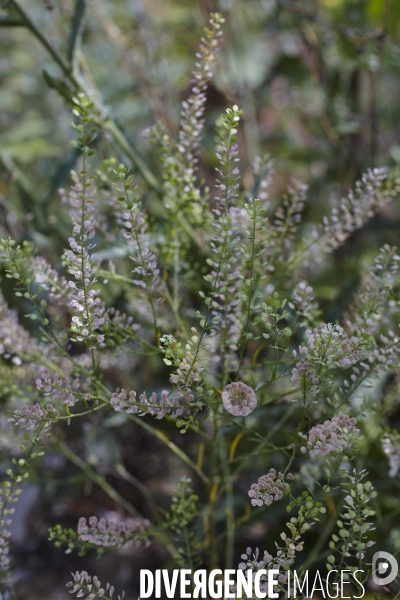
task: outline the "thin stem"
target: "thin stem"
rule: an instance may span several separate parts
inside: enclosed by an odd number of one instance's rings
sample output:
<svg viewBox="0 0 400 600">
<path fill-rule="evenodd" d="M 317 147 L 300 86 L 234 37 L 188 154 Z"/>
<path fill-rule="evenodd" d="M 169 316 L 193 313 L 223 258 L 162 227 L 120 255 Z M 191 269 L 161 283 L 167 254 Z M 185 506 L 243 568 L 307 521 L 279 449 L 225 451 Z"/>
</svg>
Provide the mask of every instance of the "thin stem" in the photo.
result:
<svg viewBox="0 0 400 600">
<path fill-rule="evenodd" d="M 186 551 L 188 559 L 188 564 L 189 568 L 193 573 L 193 564 L 189 539 L 187 529 L 185 526 L 183 529 L 184 540 L 185 540 Z"/>
<path fill-rule="evenodd" d="M 235 521 L 235 509 L 233 489 L 233 478 L 231 474 L 230 463 L 227 453 L 227 449 L 224 443 L 219 443 L 220 451 L 220 458 L 225 482 L 224 486 L 226 495 L 226 508 L 225 510 L 227 518 L 226 531 L 226 549 L 225 568 L 230 570 L 233 566 L 235 537 L 236 522 Z"/>
<path fill-rule="evenodd" d="M 142 517 L 142 515 L 126 500 L 99 474 L 88 464 L 84 461 L 62 440 L 58 440 L 57 445 L 61 452 L 73 463 L 86 474 L 86 476 L 99 486 L 108 496 L 118 504 L 132 517 Z"/>
<path fill-rule="evenodd" d="M 250 271 L 248 281 L 247 305 L 245 309 L 246 313 L 246 321 L 242 331 L 244 338 L 240 353 L 238 369 L 237 368 L 236 380 L 238 379 L 240 372 L 246 348 L 248 340 L 247 334 L 249 329 L 250 318 L 253 293 L 253 282 L 255 266 L 255 260 L 256 232 L 257 202 L 255 199 L 253 206 L 253 225 L 250 238 L 252 243 L 251 248 L 251 254 Z"/>
<path fill-rule="evenodd" d="M 110 469 L 110 474 L 117 474 L 123 479 L 128 482 L 143 494 L 151 511 L 154 516 L 157 512 L 157 508 L 153 500 L 152 496 L 147 487 L 143 483 L 130 473 L 126 469 L 122 463 L 118 463 L 115 467 L 115 472 L 114 469 Z"/>
<path fill-rule="evenodd" d="M 174 239 L 173 246 L 173 304 L 176 311 L 179 306 L 179 288 L 180 266 L 180 245 L 179 232 L 177 228 L 173 232 Z"/>
<path fill-rule="evenodd" d="M 82 154 L 83 158 L 82 169 L 80 173 L 82 177 L 81 178 L 82 191 L 80 195 L 82 202 L 80 232 L 80 254 L 82 291 L 84 295 L 84 302 L 86 321 L 89 333 L 89 341 L 91 338 L 93 333 L 92 326 L 92 318 L 90 312 L 88 298 L 88 285 L 85 270 L 85 236 L 86 204 L 86 193 L 88 184 L 87 173 L 87 164 L 88 142 L 85 138 L 87 133 L 83 132 L 84 139 L 83 152 Z M 97 389 L 97 364 L 93 347 L 88 346 L 93 342 L 86 342 L 91 357 L 92 369 Z"/>
<path fill-rule="evenodd" d="M 84 461 L 67 446 L 64 441 L 59 440 L 57 444 L 61 452 L 72 462 L 79 468 L 113 500 L 123 508 L 130 515 L 135 518 L 142 517 L 140 513 L 111 486 L 101 475 L 97 473 Z M 166 548 L 175 559 L 179 559 L 179 554 L 173 545 L 169 540 L 167 536 L 160 531 L 155 531 L 154 535 L 164 544 Z"/>
<path fill-rule="evenodd" d="M 187 327 L 180 316 L 178 308 L 174 302 L 171 296 L 165 281 L 163 281 L 163 287 L 165 296 L 179 326 L 182 333 L 187 337 L 188 333 L 187 332 Z"/>
<path fill-rule="evenodd" d="M 202 329 L 200 333 L 199 338 L 192 363 L 186 375 L 186 381 L 187 381 L 196 362 L 199 354 L 202 342 L 206 334 L 208 327 L 208 321 L 212 311 L 212 307 L 218 286 L 224 260 L 226 260 L 226 251 L 228 244 L 229 225 L 225 225 L 224 235 L 219 254 L 218 262 L 214 279 L 211 293 L 208 299 L 209 300 L 205 317 L 203 321 Z M 230 130 L 226 145 L 225 154 L 226 158 L 225 171 L 225 182 L 226 180 L 225 191 L 224 216 L 226 220 L 229 210 L 229 186 L 230 164 L 231 139 L 232 135 Z"/>
<path fill-rule="evenodd" d="M 208 518 L 209 529 L 208 546 L 210 554 L 210 569 L 215 569 L 218 565 L 218 551 L 216 529 L 216 510 L 219 482 L 219 478 L 217 477 L 218 465 L 217 459 L 218 445 L 218 435 L 220 423 L 219 415 L 216 411 L 213 416 L 213 437 L 211 443 L 211 462 L 209 488 L 209 520 Z"/>
<path fill-rule="evenodd" d="M 33 454 L 34 450 L 36 446 L 39 442 L 39 438 L 42 431 L 46 425 L 46 422 L 43 422 L 40 426 L 38 431 L 32 441 L 32 443 L 29 451 L 26 455 L 26 457 L 22 463 L 23 464 L 19 463 L 18 469 L 16 473 L 13 477 L 13 482 L 6 490 L 4 501 L 2 503 L 0 511 L 0 523 L 3 519 L 8 503 L 18 484 L 22 483 L 22 474 Z"/>
<path fill-rule="evenodd" d="M 171 441 L 169 439 L 162 431 L 153 427 L 141 418 L 127 412 L 127 417 L 131 420 L 138 424 L 147 431 L 156 437 L 165 444 L 166 444 L 169 449 L 180 458 L 192 469 L 196 472 L 203 481 L 205 483 L 208 485 L 210 481 L 209 479 L 200 468 L 199 466 L 195 464 L 189 456 Z"/>
</svg>

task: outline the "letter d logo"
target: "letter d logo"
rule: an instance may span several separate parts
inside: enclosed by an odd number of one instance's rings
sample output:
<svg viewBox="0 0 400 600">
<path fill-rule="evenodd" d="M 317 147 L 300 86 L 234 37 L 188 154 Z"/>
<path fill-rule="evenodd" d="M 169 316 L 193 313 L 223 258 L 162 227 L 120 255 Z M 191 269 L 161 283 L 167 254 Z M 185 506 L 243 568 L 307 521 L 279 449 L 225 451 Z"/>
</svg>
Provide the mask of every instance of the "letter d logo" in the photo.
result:
<svg viewBox="0 0 400 600">
<path fill-rule="evenodd" d="M 398 573 L 398 564 L 396 558 L 391 554 L 381 550 L 373 555 L 372 570 L 372 578 L 375 583 L 380 586 L 387 585 L 394 581 Z"/>
</svg>

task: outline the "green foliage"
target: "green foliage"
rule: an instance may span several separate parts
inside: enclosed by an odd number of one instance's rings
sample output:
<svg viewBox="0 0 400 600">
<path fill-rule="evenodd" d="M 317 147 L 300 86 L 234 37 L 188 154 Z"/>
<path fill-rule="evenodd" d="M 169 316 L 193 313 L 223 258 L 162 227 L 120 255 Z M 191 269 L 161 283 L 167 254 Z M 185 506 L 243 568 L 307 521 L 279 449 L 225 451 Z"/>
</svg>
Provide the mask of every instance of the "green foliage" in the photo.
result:
<svg viewBox="0 0 400 600">
<path fill-rule="evenodd" d="M 97 547 L 92 544 L 83 542 L 77 534 L 76 531 L 70 528 L 67 529 L 58 524 L 56 526 L 49 528 L 49 541 L 53 542 L 55 547 L 59 548 L 66 545 L 65 553 L 69 554 L 75 549 L 79 550 L 78 556 L 84 556 L 90 550 L 95 548 L 97 553 L 97 557 L 101 557 L 105 553 L 105 548 L 101 547 Z"/>
<path fill-rule="evenodd" d="M 395 1 L 314 0 L 302 2 L 220 0 L 199 45 L 190 90 L 186 82 L 206 3 L 172 0 L 140 7 L 138 3 L 33 2 L 26 10 L 18 0 L 0 1 L 2 114 L 0 202 L 1 206 L 0 389 L 5 411 L 0 423 L 5 442 L 2 517 L 30 471 L 31 459 L 44 454 L 50 458 L 31 475 L 39 481 L 44 525 L 63 519 L 48 531 L 55 548 L 66 547 L 69 572 L 77 558 L 96 548 L 98 557 L 116 547 L 127 550 L 127 564 L 154 560 L 145 545 L 152 540 L 156 562 L 188 568 L 233 566 L 247 545 L 245 567 L 320 568 L 357 568 L 370 558 L 372 541 L 390 548 L 395 520 L 400 449 L 398 437 L 399 258 L 394 247 L 398 230 L 399 157 L 397 113 L 400 15 Z M 143 526 L 131 546 L 88 542 L 69 524 L 77 518 L 74 498 L 83 514 L 112 512 L 123 529 L 131 517 Z M 289 489 L 271 489 L 254 511 L 247 496 L 250 479 L 257 480 L 272 466 L 297 474 Z M 71 591 L 79 596 L 111 598 L 114 591 L 83 571 L 74 574 Z M 333 420 L 343 412 L 359 420 L 355 434 Z M 73 111 L 76 138 L 70 149 L 65 104 Z M 4 521 L 0 556 L 8 556 L 8 524 Z M 56 190 L 61 187 L 73 223 L 72 230 Z M 263 559 L 249 548 L 254 543 L 268 547 Z M 284 502 L 272 502 L 290 494 L 287 519 Z M 72 168 L 72 188 L 65 183 Z M 146 127 L 150 143 L 140 137 Z M 371 481 L 363 482 L 365 466 Z M 28 443 L 21 446 L 24 427 Z"/>
</svg>

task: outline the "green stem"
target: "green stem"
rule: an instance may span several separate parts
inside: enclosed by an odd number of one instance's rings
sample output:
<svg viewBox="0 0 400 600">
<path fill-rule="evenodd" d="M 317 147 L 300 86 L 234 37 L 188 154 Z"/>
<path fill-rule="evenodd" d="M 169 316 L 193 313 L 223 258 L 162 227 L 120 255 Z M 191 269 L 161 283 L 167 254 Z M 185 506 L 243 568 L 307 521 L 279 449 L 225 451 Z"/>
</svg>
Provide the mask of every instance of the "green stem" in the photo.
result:
<svg viewBox="0 0 400 600">
<path fill-rule="evenodd" d="M 143 428 L 161 441 L 166 444 L 168 448 L 182 460 L 192 469 L 197 473 L 204 483 L 209 484 L 210 480 L 204 473 L 190 458 L 190 457 L 171 441 L 169 439 L 161 430 L 155 428 L 150 425 L 140 417 L 128 413 L 126 416 L 131 420 L 138 424 Z"/>
<path fill-rule="evenodd" d="M 209 525 L 209 543 L 210 569 L 215 569 L 218 565 L 218 551 L 216 525 L 217 492 L 219 479 L 217 475 L 218 467 L 217 455 L 218 449 L 218 436 L 220 421 L 219 413 L 213 413 L 213 424 L 214 428 L 213 432 L 213 436 L 211 444 L 211 464 L 209 486 L 209 517 L 208 521 Z"/>
<path fill-rule="evenodd" d="M 188 560 L 188 566 L 192 573 L 193 571 L 193 564 L 191 551 L 190 546 L 187 529 L 184 526 L 183 531 L 183 532 Z"/>
<path fill-rule="evenodd" d="M 158 181 L 134 148 L 129 142 L 126 137 L 111 117 L 107 116 L 106 120 L 101 123 L 103 128 L 109 131 L 117 144 L 133 162 L 141 173 L 143 177 L 150 186 L 152 188 L 156 191 L 158 195 L 162 196 L 162 189 Z M 104 108 L 101 103 L 97 100 L 96 105 L 97 103 L 99 109 L 104 112 Z"/>
<path fill-rule="evenodd" d="M 131 516 L 136 518 L 141 516 L 139 512 L 126 500 L 99 474 L 88 464 L 72 451 L 63 440 L 58 440 L 57 445 L 61 452 L 74 464 L 86 474 L 86 476 L 99 486 L 107 495 L 119 505 Z"/>
<path fill-rule="evenodd" d="M 226 550 L 225 569 L 232 569 L 234 556 L 235 532 L 236 527 L 235 516 L 235 509 L 233 489 L 233 478 L 231 473 L 230 462 L 225 444 L 221 442 L 219 445 L 220 449 L 220 457 L 224 478 L 224 485 L 226 497 L 226 513 L 227 517 L 226 534 Z"/>
<path fill-rule="evenodd" d="M 174 232 L 173 251 L 173 304 L 177 312 L 179 305 L 179 288 L 180 266 L 180 245 L 179 232 L 177 228 Z"/>
<path fill-rule="evenodd" d="M 187 339 L 188 335 L 186 324 L 183 321 L 179 313 L 178 307 L 175 304 L 172 298 L 165 282 L 164 280 L 163 283 L 164 293 L 169 305 L 182 332 Z"/>
<path fill-rule="evenodd" d="M 23 479 L 22 474 L 33 454 L 34 449 L 39 441 L 39 437 L 42 431 L 46 424 L 46 421 L 40 426 L 38 431 L 32 441 L 31 447 L 24 460 L 22 464 L 19 464 L 19 467 L 15 475 L 13 475 L 13 483 L 6 489 L 4 502 L 2 502 L 0 513 L 0 522 L 3 520 L 7 506 L 18 484 L 22 483 Z"/>
<path fill-rule="evenodd" d="M 255 266 L 255 256 L 256 234 L 256 222 L 258 201 L 254 199 L 253 210 L 253 225 L 250 238 L 252 243 L 251 252 L 251 256 L 248 290 L 246 312 L 246 320 L 245 325 L 242 330 L 242 335 L 244 339 L 241 347 L 239 363 L 236 376 L 236 381 L 239 377 L 241 368 L 248 340 L 247 334 L 249 329 L 250 318 L 253 293 L 253 282 Z"/>
<path fill-rule="evenodd" d="M 92 369 L 96 387 L 96 393 L 98 393 L 97 378 L 97 374 L 98 368 L 95 356 L 94 349 L 90 347 L 93 343 L 90 339 L 93 333 L 92 326 L 92 318 L 89 307 L 88 298 L 88 287 L 86 282 L 85 267 L 85 242 L 84 238 L 85 234 L 86 206 L 86 193 L 88 184 L 87 173 L 87 154 L 89 149 L 88 144 L 90 140 L 86 140 L 86 130 L 83 133 L 84 140 L 82 156 L 83 156 L 83 160 L 81 173 L 81 179 L 82 191 L 80 195 L 82 202 L 81 216 L 80 233 L 80 251 L 81 277 L 82 289 L 84 297 L 84 302 L 86 321 L 89 333 L 89 341 L 86 341 L 86 345 L 91 357 Z"/>
<path fill-rule="evenodd" d="M 226 260 L 226 252 L 228 244 L 229 224 L 226 224 L 218 260 L 218 264 L 216 270 L 211 293 L 208 299 L 209 301 L 203 323 L 193 360 L 189 370 L 186 374 L 186 381 L 187 381 L 196 362 L 199 354 L 202 342 L 206 334 L 208 327 L 207 323 L 212 311 L 212 306 L 219 282 L 221 274 L 223 261 Z M 231 140 L 232 134 L 230 130 L 226 145 L 226 149 L 225 154 L 226 158 L 225 173 L 225 192 L 224 215 L 225 219 L 227 217 L 229 210 L 229 188 L 230 166 L 230 159 L 229 157 L 232 143 Z"/>
</svg>

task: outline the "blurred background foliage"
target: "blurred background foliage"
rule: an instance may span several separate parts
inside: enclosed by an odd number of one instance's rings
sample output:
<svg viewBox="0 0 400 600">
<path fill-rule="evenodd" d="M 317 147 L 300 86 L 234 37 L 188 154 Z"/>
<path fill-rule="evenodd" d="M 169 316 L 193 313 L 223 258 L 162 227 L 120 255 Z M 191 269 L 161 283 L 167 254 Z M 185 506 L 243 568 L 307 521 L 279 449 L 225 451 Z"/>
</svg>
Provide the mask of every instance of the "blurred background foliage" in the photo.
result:
<svg viewBox="0 0 400 600">
<path fill-rule="evenodd" d="M 289 176 L 296 176 L 310 185 L 309 221 L 319 219 L 326 206 L 347 190 L 367 167 L 400 164 L 398 101 L 400 90 L 400 7 L 397 0 L 229 0 L 210 1 L 96 0 L 32 0 L 23 4 L 23 16 L 14 0 L 0 0 L 0 105 L 2 126 L 0 136 L 0 201 L 14 208 L 3 225 L 16 239 L 28 235 L 40 246 L 60 250 L 68 233 L 59 211 L 58 187 L 65 185 L 78 157 L 70 146 L 70 115 L 68 101 L 77 84 L 96 97 L 105 115 L 110 115 L 134 153 L 138 153 L 157 177 L 157 157 L 141 136 L 144 128 L 160 121 L 170 132 L 176 131 L 181 100 L 187 97 L 196 48 L 209 11 L 220 10 L 226 18 L 224 45 L 208 97 L 207 123 L 203 143 L 203 173 L 205 180 L 210 181 L 214 165 L 214 123 L 225 107 L 237 103 L 244 111 L 241 146 L 245 182 L 251 183 L 251 163 L 254 156 L 270 153 L 276 162 L 275 186 L 278 192 L 286 185 Z M 115 154 L 131 164 L 132 156 L 106 126 L 99 145 L 100 155 Z M 366 235 L 372 252 L 381 244 L 379 219 Z M 67 77 L 66 70 L 72 65 L 79 77 Z M 332 298 L 335 288 L 328 285 L 323 293 Z M 51 44 L 53 55 L 45 48 L 41 36 Z M 393 239 L 398 222 L 392 218 Z M 60 70 L 58 57 L 66 69 Z"/>
<path fill-rule="evenodd" d="M 293 175 L 310 185 L 306 222 L 317 222 L 368 167 L 400 165 L 400 5 L 398 0 L 105 0 L 0 0 L 0 236 L 32 241 L 55 266 L 71 232 L 66 209 L 60 210 L 59 187 L 68 185 L 70 169 L 75 167 L 79 156 L 70 144 L 70 97 L 79 87 L 95 98 L 106 119 L 96 147 L 101 159 L 113 154 L 137 171 L 139 164 L 156 187 L 160 175 L 157 155 L 142 135 L 143 129 L 160 121 L 170 133 L 177 130 L 181 102 L 188 94 L 196 49 L 209 12 L 218 10 L 226 17 L 223 46 L 209 91 L 202 147 L 201 175 L 211 187 L 215 162 L 215 121 L 228 105 L 237 104 L 243 109 L 243 125 L 239 133 L 245 186 L 252 187 L 252 161 L 255 155 L 270 154 L 276 163 L 272 203 Z M 73 526 L 80 516 L 89 516 L 96 511 L 96 499 L 104 507 L 110 499 L 92 493 L 92 482 L 56 455 L 49 455 L 44 468 L 64 473 L 62 480 L 42 481 L 43 471 L 27 495 L 21 529 L 12 535 L 19 550 L 26 598 L 43 597 L 44 589 L 53 589 L 48 598 L 64 598 L 65 565 L 46 539 L 49 519 L 58 522 L 61 514 Z M 100 429 L 92 428 L 87 439 L 89 462 L 120 481 L 118 491 L 124 496 L 125 487 L 143 481 L 155 494 L 170 496 L 181 473 L 174 456 L 164 455 L 163 446 L 141 430 L 135 440 L 124 439 L 124 445 L 117 444 L 111 430 L 118 424 L 114 415 Z M 400 208 L 394 204 L 331 256 L 331 266 L 312 281 L 328 321 L 335 321 L 358 283 L 361 266 L 369 263 L 382 243 L 397 244 L 400 221 Z M 121 585 L 129 581 L 130 571 L 120 556 L 103 562 L 104 579 L 113 579 L 118 565 Z M 165 558 L 152 549 L 135 558 L 137 567 L 148 567 L 150 559 L 159 567 Z M 261 540 L 269 528 L 261 522 L 244 530 L 245 539 Z M 121 470 L 130 469 L 133 484 L 106 466 L 110 455 Z M 185 442 L 190 449 L 196 442 L 188 433 Z M 142 509 L 143 496 L 131 499 Z M 157 212 L 158 204 L 150 199 L 149 209 Z M 392 542 L 400 546 L 397 529 Z M 38 485 L 41 491 L 41 504 L 37 503 Z M 77 492 L 73 497 L 66 492 L 72 489 Z M 46 587 L 41 580 L 46 572 Z"/>
</svg>

